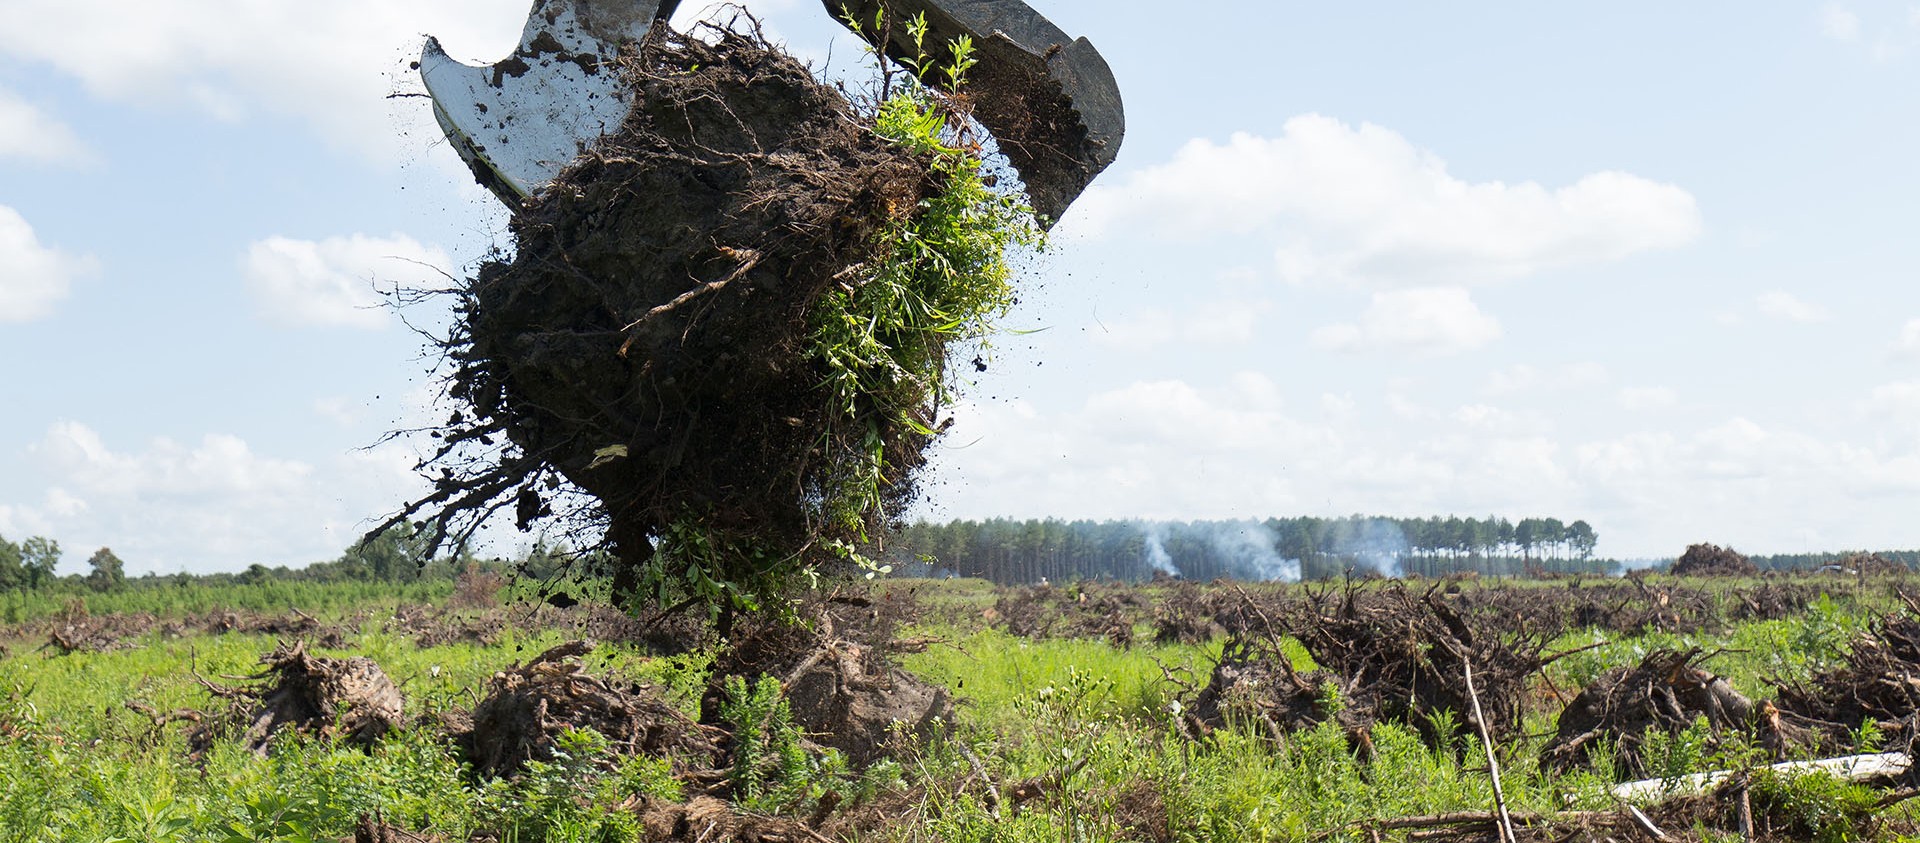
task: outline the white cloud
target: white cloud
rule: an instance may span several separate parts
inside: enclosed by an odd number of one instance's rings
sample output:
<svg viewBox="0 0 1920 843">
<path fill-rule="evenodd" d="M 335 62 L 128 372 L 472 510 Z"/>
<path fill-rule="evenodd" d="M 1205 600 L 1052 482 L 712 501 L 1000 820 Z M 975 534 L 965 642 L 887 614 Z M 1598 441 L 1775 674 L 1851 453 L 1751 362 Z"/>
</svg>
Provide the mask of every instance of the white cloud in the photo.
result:
<svg viewBox="0 0 1920 843">
<path fill-rule="evenodd" d="M 1657 386 L 1653 387 L 1623 387 L 1616 394 L 1617 402 L 1624 408 L 1631 411 L 1641 411 L 1665 409 L 1672 407 L 1678 403 L 1677 393 L 1672 388 Z"/>
<path fill-rule="evenodd" d="M 445 281 L 440 272 L 451 272 L 451 261 L 441 248 L 426 246 L 400 233 L 383 239 L 359 234 L 316 241 L 274 236 L 252 243 L 242 261 L 243 276 L 261 314 L 283 324 L 336 326 L 375 329 L 386 326 L 390 321 L 377 290 L 400 286 L 431 286 Z"/>
<path fill-rule="evenodd" d="M 1528 364 L 1516 364 L 1489 374 L 1481 388 L 1484 393 L 1495 396 L 1510 395 L 1541 389 L 1578 389 L 1603 383 L 1611 377 L 1606 367 L 1596 362 L 1581 362 L 1560 365 L 1547 370 Z"/>
<path fill-rule="evenodd" d="M 439 138 L 423 99 L 386 99 L 399 86 L 415 87 L 405 63 L 418 54 L 424 32 L 438 35 L 457 56 L 495 61 L 511 50 L 526 16 L 526 0 L 420 0 L 400 4 L 383 0 L 339 0 L 311 3 L 246 0 L 178 0 L 162 3 L 128 3 L 121 0 L 12 0 L 0 7 L 0 55 L 47 64 L 80 80 L 90 93 L 106 99 L 170 108 L 189 107 L 223 119 L 239 119 L 258 112 L 303 119 L 340 145 L 392 157 Z M 424 133 L 411 141 L 395 131 L 393 110 L 408 116 L 408 130 Z"/>
<path fill-rule="evenodd" d="M 1839 3 L 1828 3 L 1822 7 L 1819 13 L 1819 25 L 1823 34 L 1832 39 L 1844 41 L 1857 40 L 1861 34 L 1861 22 L 1858 15 Z"/>
<path fill-rule="evenodd" d="M 0 88 L 0 159 L 15 158 L 37 163 L 73 165 L 91 163 L 97 156 L 73 133 L 72 129 L 8 89 Z"/>
<path fill-rule="evenodd" d="M 1290 119 L 1277 139 L 1237 132 L 1223 145 L 1204 139 L 1191 140 L 1167 163 L 1138 170 L 1114 186 L 1094 185 L 1062 224 L 1070 231 L 1095 235 L 1133 219 L 1192 235 L 1267 233 L 1280 243 L 1275 258 L 1281 276 L 1291 281 L 1404 286 L 1464 285 L 1508 279 L 1559 266 L 1616 260 L 1645 251 L 1679 246 L 1696 238 L 1702 226 L 1694 198 L 1682 188 L 1615 171 L 1595 172 L 1556 190 L 1534 182 L 1467 182 L 1450 174 L 1444 161 L 1389 129 L 1364 123 L 1357 127 L 1311 113 Z"/>
<path fill-rule="evenodd" d="M 1920 318 L 1908 320 L 1904 325 L 1892 348 L 1893 353 L 1898 356 L 1920 356 Z"/>
<path fill-rule="evenodd" d="M 68 254 L 41 244 L 30 224 L 13 208 L 0 204 L 0 323 L 31 321 L 49 316 L 57 303 L 68 296 L 73 281 L 96 271 L 98 264 L 93 258 Z"/>
<path fill-rule="evenodd" d="M 51 425 L 40 440 L 28 447 L 30 477 L 42 484 L 33 504 L 0 504 L 0 531 L 52 536 L 72 551 L 110 545 L 129 562 L 130 572 L 192 570 L 237 570 L 253 563 L 299 565 L 336 556 L 367 528 L 371 517 L 396 507 L 406 495 L 416 493 L 420 483 L 410 473 L 411 455 L 396 446 L 347 453 L 319 464 L 261 454 L 243 439 L 229 434 L 208 434 L 192 443 L 156 437 L 137 450 L 117 448 L 87 424 L 67 420 Z"/>
<path fill-rule="evenodd" d="M 1632 557 L 1676 553 L 1692 542 L 1710 540 L 1760 552 L 1914 545 L 1911 511 L 1920 497 L 1920 381 L 1889 385 L 1875 394 L 1889 430 L 1906 430 L 1906 438 L 1878 440 L 1825 436 L 1756 418 L 1736 417 L 1689 427 L 1682 423 L 1582 437 L 1558 432 L 1552 416 L 1531 417 L 1488 402 L 1437 410 L 1390 396 L 1329 398 L 1316 392 L 1297 412 L 1266 375 L 1242 374 L 1226 382 L 1152 381 L 1117 386 L 1074 405 L 972 404 L 959 408 L 951 442 L 966 444 L 935 457 L 940 484 L 932 518 L 1050 515 L 1067 518 L 1205 518 L 1372 513 L 1409 516 L 1460 513 L 1585 518 L 1602 533 L 1601 553 Z"/>
<path fill-rule="evenodd" d="M 1826 321 L 1830 316 L 1825 309 L 1802 300 L 1784 291 L 1770 291 L 1760 294 L 1756 299 L 1756 305 L 1761 314 L 1794 322 L 1809 323 Z"/>
<path fill-rule="evenodd" d="M 1481 347 L 1500 337 L 1501 329 L 1497 320 L 1481 311 L 1463 288 L 1434 288 L 1375 292 L 1369 307 L 1356 323 L 1344 323 L 1326 326 L 1312 332 L 1312 342 L 1318 347 L 1338 351 L 1396 351 L 1426 354 L 1445 354 Z"/>
<path fill-rule="evenodd" d="M 1142 351 L 1155 349 L 1171 344 L 1186 346 L 1241 346 L 1252 340 L 1261 321 L 1272 308 L 1272 302 L 1229 299 L 1207 299 L 1182 312 L 1157 306 L 1111 318 L 1100 319 L 1094 327 L 1093 339 L 1103 345 Z"/>
</svg>

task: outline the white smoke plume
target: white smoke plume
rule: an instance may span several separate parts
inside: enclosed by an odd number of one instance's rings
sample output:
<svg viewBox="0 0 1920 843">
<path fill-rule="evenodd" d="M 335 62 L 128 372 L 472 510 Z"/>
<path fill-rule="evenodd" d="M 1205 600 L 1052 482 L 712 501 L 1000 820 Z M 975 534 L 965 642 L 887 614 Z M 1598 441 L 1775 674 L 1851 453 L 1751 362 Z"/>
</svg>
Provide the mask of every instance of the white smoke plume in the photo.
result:
<svg viewBox="0 0 1920 843">
<path fill-rule="evenodd" d="M 1390 520 L 1377 518 L 1349 522 L 1336 536 L 1331 550 L 1335 555 L 1352 558 L 1355 562 L 1391 579 L 1404 576 L 1403 561 L 1410 552 L 1410 544 L 1398 524 Z"/>
</svg>

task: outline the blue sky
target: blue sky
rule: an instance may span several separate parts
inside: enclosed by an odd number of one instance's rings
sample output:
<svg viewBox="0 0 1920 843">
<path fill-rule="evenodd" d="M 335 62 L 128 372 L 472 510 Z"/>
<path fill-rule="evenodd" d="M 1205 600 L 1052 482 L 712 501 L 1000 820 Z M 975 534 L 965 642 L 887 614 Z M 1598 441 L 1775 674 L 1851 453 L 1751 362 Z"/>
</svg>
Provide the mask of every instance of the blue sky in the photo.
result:
<svg viewBox="0 0 1920 843">
<path fill-rule="evenodd" d="M 1119 160 L 1061 223 L 1052 250 L 1036 260 L 1011 327 L 1044 331 L 999 338 L 994 368 L 974 385 L 931 476 L 929 517 L 1219 517 L 1349 513 L 1549 515 L 1593 523 L 1604 555 L 1671 555 L 1702 539 L 1757 552 L 1920 546 L 1920 129 L 1920 5 L 1906 0 L 1823 2 L 1332 4 L 1221 2 L 1166 18 L 1163 4 L 1044 0 L 1038 8 L 1107 56 L 1125 94 L 1130 130 Z M 415 490 L 408 442 L 371 447 L 385 430 L 433 419 L 434 384 L 418 338 L 377 303 L 373 288 L 458 274 L 503 241 L 504 213 L 471 181 L 430 120 L 406 65 L 428 31 L 469 62 L 504 56 L 527 13 L 523 0 L 294 3 L 277 0 L 0 0 L 0 515 L 0 535 L 57 537 L 74 567 L 94 546 L 111 545 L 133 571 L 224 570 L 327 559 Z M 844 66 L 859 50 L 811 1 L 749 2 L 799 55 Z M 407 315 L 429 329 L 446 317 L 432 304 Z"/>
</svg>

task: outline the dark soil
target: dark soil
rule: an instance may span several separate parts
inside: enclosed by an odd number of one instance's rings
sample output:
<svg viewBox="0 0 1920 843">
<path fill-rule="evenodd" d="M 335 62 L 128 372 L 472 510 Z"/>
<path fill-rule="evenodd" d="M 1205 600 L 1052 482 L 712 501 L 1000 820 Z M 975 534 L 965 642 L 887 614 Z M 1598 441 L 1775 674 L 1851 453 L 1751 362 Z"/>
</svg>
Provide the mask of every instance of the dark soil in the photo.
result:
<svg viewBox="0 0 1920 843">
<path fill-rule="evenodd" d="M 631 594 L 663 528 L 692 517 L 710 534 L 744 536 L 783 555 L 840 536 L 818 509 L 849 460 L 867 460 L 865 418 L 843 431 L 821 386 L 829 370 L 813 354 L 811 313 L 825 292 L 878 259 L 876 231 L 909 213 L 936 187 L 930 165 L 865 130 L 849 102 L 795 60 L 751 34 L 710 30 L 696 38 L 659 26 L 625 63 L 641 95 L 622 128 L 575 161 L 552 186 L 526 203 L 513 218 L 514 258 L 485 265 L 463 291 L 451 393 L 468 408 L 442 430 L 447 454 L 508 440 L 512 448 L 448 476 L 433 496 L 413 506 L 485 513 L 491 500 L 511 501 L 523 526 L 551 512 L 550 471 L 597 499 L 618 564 L 616 582 Z M 890 474 L 887 512 L 869 513 L 876 528 L 912 496 L 911 479 L 935 421 L 928 406 L 916 432 L 871 414 Z M 746 548 L 722 548 L 706 574 L 723 581 L 750 581 L 764 563 Z"/>
</svg>

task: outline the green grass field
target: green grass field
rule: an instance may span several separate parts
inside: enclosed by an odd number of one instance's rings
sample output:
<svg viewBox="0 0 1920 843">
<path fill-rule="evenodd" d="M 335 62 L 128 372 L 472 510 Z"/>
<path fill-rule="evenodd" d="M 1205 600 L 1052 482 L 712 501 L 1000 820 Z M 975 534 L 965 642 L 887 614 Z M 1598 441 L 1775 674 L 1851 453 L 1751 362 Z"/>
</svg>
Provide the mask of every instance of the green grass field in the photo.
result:
<svg viewBox="0 0 1920 843">
<path fill-rule="evenodd" d="M 281 588 L 268 583 L 158 599 L 88 599 L 88 613 L 139 612 L 183 616 L 229 607 L 264 613 L 292 609 L 354 625 L 337 648 L 315 648 L 321 656 L 370 656 L 402 688 L 411 724 L 367 750 L 283 733 L 264 756 L 227 741 L 190 760 L 184 722 L 160 723 L 138 711 L 213 710 L 219 705 L 201 681 L 232 685 L 277 644 L 272 635 L 152 629 L 110 651 L 63 653 L 39 646 L 67 606 L 44 606 L 16 595 L 0 599 L 10 618 L 0 662 L 0 841 L 308 841 L 349 839 L 363 814 L 434 840 L 613 841 L 657 839 L 632 807 L 640 798 L 686 799 L 695 794 L 658 758 L 612 756 L 589 732 L 570 736 L 564 756 L 509 780 L 475 780 L 441 732 L 441 714 L 475 706 L 490 676 L 568 637 L 565 630 L 501 627 L 490 647 L 465 642 L 422 648 L 392 620 L 397 604 L 445 600 L 446 590 L 398 593 L 356 586 Z M 1383 722 L 1372 730 L 1372 758 L 1363 761 L 1333 723 L 1274 738 L 1250 722 L 1191 741 L 1177 724 L 1192 682 L 1205 683 L 1222 643 L 1114 646 L 1102 640 L 1018 637 L 988 622 L 997 592 L 981 583 L 895 582 L 885 587 L 913 591 L 924 611 L 897 634 L 934 643 L 902 658 L 903 667 L 950 690 L 959 703 L 951 731 L 860 772 L 833 756 L 799 754 L 776 768 L 742 808 L 799 818 L 816 814 L 826 793 L 884 804 L 899 820 L 860 832 L 860 839 L 988 841 L 1412 839 L 1381 821 L 1491 809 L 1494 787 L 1477 738 L 1435 750 L 1408 726 Z M 1605 643 L 1554 663 L 1540 682 L 1572 690 L 1659 647 L 1698 647 L 1717 652 L 1708 665 L 1756 700 L 1768 696 L 1767 680 L 1803 678 L 1835 662 L 1878 614 L 1898 606 L 1889 587 L 1848 588 L 1821 597 L 1793 617 L 1627 637 L 1569 628 L 1548 646 L 1555 651 Z M 1535 761 L 1555 716 L 1545 705 L 1526 713 L 1526 738 L 1501 748 L 1505 802 L 1518 815 L 1614 810 L 1609 769 L 1548 777 Z M 653 685 L 690 715 L 697 714 L 710 659 L 700 651 L 666 658 L 632 645 L 606 644 L 587 657 L 587 671 Z M 1813 831 L 1828 840 L 1894 836 L 1911 821 L 1904 805 L 1870 806 L 1879 824 L 1820 820 L 1878 801 L 1883 793 L 1861 786 L 1804 782 L 1791 792 Z M 1672 775 L 1756 762 L 1735 740 L 1709 751 L 1699 736 L 1682 733 L 1654 741 L 1662 774 Z M 1686 839 L 1721 839 L 1708 825 L 1666 830 Z M 464 611 L 477 617 L 516 617 L 484 606 Z M 1301 671 L 1315 667 L 1304 650 L 1289 653 Z"/>
</svg>

